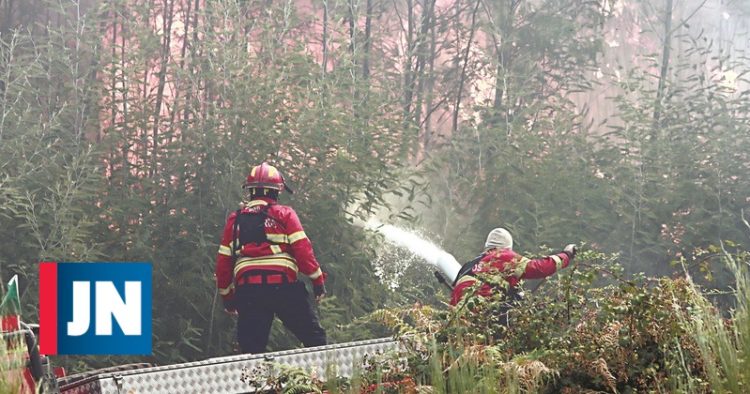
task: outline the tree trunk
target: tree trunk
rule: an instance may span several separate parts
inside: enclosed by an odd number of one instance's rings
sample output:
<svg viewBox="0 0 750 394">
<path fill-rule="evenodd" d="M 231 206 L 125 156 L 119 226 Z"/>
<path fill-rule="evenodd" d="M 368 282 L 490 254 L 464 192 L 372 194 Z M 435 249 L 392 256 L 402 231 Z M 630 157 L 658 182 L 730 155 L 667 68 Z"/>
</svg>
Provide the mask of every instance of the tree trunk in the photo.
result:
<svg viewBox="0 0 750 394">
<path fill-rule="evenodd" d="M 430 41 L 426 87 L 426 111 L 424 121 L 424 148 L 425 152 L 429 152 L 431 141 L 432 143 L 431 135 L 432 131 L 431 126 L 431 119 L 433 111 L 434 83 L 435 85 L 434 66 L 436 55 L 436 48 L 437 44 L 436 35 L 436 25 L 435 8 L 436 0 L 432 0 L 432 12 L 433 22 L 430 28 Z"/>
<path fill-rule="evenodd" d="M 426 76 L 424 71 L 427 60 L 428 36 L 431 25 L 433 24 L 435 0 L 426 0 L 422 12 L 422 17 L 420 33 L 417 42 L 417 56 L 416 73 L 418 80 L 416 90 L 416 102 L 414 108 L 414 113 L 413 122 L 417 125 L 421 125 L 421 121 L 423 102 L 424 88 Z"/>
<path fill-rule="evenodd" d="M 329 17 L 328 12 L 328 0 L 323 0 L 323 21 L 322 44 L 322 74 L 325 76 L 327 72 L 328 54 L 328 48 L 327 44 L 328 38 L 328 21 Z"/>
<path fill-rule="evenodd" d="M 467 77 L 466 73 L 468 66 L 471 46 L 476 28 L 476 18 L 478 9 L 481 2 L 480 0 L 475 0 L 476 2 L 474 9 L 472 12 L 471 22 L 469 36 L 463 58 L 462 70 L 459 76 L 459 82 L 457 90 L 457 95 L 454 110 L 453 117 L 452 132 L 454 136 L 457 132 L 460 107 L 462 98 L 462 94 Z"/>
<path fill-rule="evenodd" d="M 122 98 L 123 118 L 123 122 L 124 127 L 127 127 L 128 121 L 128 93 L 127 78 L 125 77 L 126 67 L 126 36 L 125 38 L 126 26 L 124 22 L 121 25 L 122 30 L 120 36 L 121 40 L 120 57 L 120 74 L 122 78 Z M 127 5 L 123 3 L 123 7 L 127 7 Z M 124 11 L 122 15 L 127 15 Z M 115 41 L 113 39 L 113 46 Z"/>
<path fill-rule="evenodd" d="M 181 76 L 183 79 L 185 74 L 184 72 L 186 64 L 187 48 L 189 44 L 190 18 L 191 14 L 192 0 L 187 0 L 187 8 L 184 12 L 184 32 L 182 40 L 183 40 L 180 52 L 180 58 L 179 67 Z M 184 90 L 188 92 L 189 88 L 180 84 L 175 83 L 175 90 L 169 124 L 170 128 L 169 138 L 171 143 L 174 140 L 175 124 L 182 124 L 181 119 L 174 120 L 179 116 L 180 110 L 179 102 L 180 96 L 180 92 Z"/>
<path fill-rule="evenodd" d="M 198 21 L 200 10 L 200 0 L 195 0 L 192 13 L 193 12 L 194 16 L 192 20 L 192 28 L 193 34 L 192 41 L 189 46 L 190 50 L 190 58 L 188 74 L 190 83 L 186 88 L 185 104 L 182 117 L 183 129 L 186 129 L 191 116 L 191 108 L 194 89 L 196 92 L 200 86 L 199 82 L 197 88 L 193 78 L 195 75 L 195 69 L 198 57 L 196 48 L 199 42 L 198 25 Z M 181 140 L 184 140 L 184 134 L 181 134 Z"/>
<path fill-rule="evenodd" d="M 161 52 L 161 63 L 158 78 L 158 82 L 156 100 L 153 118 L 154 122 L 152 130 L 152 151 L 151 158 L 152 162 L 149 171 L 149 176 L 154 176 L 156 172 L 159 141 L 158 142 L 159 135 L 160 115 L 166 81 L 167 68 L 170 55 L 171 31 L 173 16 L 173 12 L 174 0 L 164 0 L 162 30 L 163 28 L 163 36 Z"/>
<path fill-rule="evenodd" d="M 356 23 L 355 0 L 349 0 L 349 27 L 350 43 L 349 47 L 352 57 L 352 61 L 356 63 L 354 59 L 356 48 L 355 43 L 356 45 Z"/>
<path fill-rule="evenodd" d="M 371 40 L 371 27 L 373 7 L 372 0 L 366 0 L 365 34 L 364 40 L 363 59 L 362 74 L 366 83 L 368 81 L 370 74 L 370 62 Z"/>
<path fill-rule="evenodd" d="M 414 50 L 414 42 L 413 38 L 414 34 L 414 19 L 413 0 L 407 0 L 407 53 L 405 54 L 404 81 L 403 116 L 404 122 L 408 122 L 411 117 L 411 107 L 413 99 L 414 83 L 412 58 Z"/>
<path fill-rule="evenodd" d="M 493 103 L 493 114 L 490 123 L 494 124 L 498 124 L 500 120 L 500 113 L 503 112 L 504 97 L 507 97 L 505 112 L 506 127 L 508 127 L 511 98 L 508 80 L 508 74 L 511 70 L 513 62 L 513 47 L 509 45 L 512 41 L 511 37 L 515 34 L 514 29 L 515 13 L 521 0 L 508 0 L 508 13 L 501 16 L 499 22 L 499 42 L 495 42 L 497 61 L 495 88 L 496 88 Z"/>
<path fill-rule="evenodd" d="M 665 87 L 668 76 L 670 57 L 672 25 L 673 0 L 666 0 L 665 10 L 663 47 L 660 72 L 658 84 L 653 118 L 652 143 L 658 138 L 659 130 L 662 126 L 661 119 L 662 101 L 664 98 Z"/>
<path fill-rule="evenodd" d="M 117 68 L 115 64 L 117 55 L 117 28 L 118 14 L 117 10 L 113 5 L 111 13 L 112 17 L 112 22 L 111 27 L 112 31 L 111 42 L 111 54 L 112 60 L 110 65 L 111 69 L 110 76 L 111 87 L 110 96 L 110 108 L 111 112 L 110 117 L 110 130 L 114 131 L 116 127 L 117 115 Z M 126 160 L 125 155 L 122 160 Z M 124 73 L 124 70 L 120 71 Z"/>
</svg>

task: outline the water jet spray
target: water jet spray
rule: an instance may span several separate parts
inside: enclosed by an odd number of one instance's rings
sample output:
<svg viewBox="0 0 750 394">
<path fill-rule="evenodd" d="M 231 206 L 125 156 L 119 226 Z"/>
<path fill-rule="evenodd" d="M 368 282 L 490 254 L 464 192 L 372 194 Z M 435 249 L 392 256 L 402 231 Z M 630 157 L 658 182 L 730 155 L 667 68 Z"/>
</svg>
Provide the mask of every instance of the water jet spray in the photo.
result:
<svg viewBox="0 0 750 394">
<path fill-rule="evenodd" d="M 448 284 L 452 284 L 455 280 L 462 265 L 452 255 L 445 251 L 435 244 L 410 231 L 391 225 L 382 223 L 376 219 L 372 218 L 365 223 L 356 223 L 370 230 L 376 231 L 383 235 L 387 241 L 393 244 L 404 248 L 423 259 L 440 270 Z"/>
</svg>

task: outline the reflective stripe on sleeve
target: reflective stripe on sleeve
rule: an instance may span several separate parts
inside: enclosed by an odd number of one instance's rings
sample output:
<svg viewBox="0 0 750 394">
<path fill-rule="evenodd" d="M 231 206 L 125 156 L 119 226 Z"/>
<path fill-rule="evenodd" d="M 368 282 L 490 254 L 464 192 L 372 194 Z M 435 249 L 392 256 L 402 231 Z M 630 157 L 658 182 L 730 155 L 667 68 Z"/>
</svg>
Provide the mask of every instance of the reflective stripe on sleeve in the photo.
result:
<svg viewBox="0 0 750 394">
<path fill-rule="evenodd" d="M 478 281 L 478 279 L 472 276 L 466 275 L 458 279 L 455 286 L 457 286 L 460 284 L 467 282 L 474 282 Z"/>
<path fill-rule="evenodd" d="M 556 271 L 559 271 L 563 266 L 563 260 L 560 256 L 556 255 L 550 255 L 552 256 L 548 256 L 555 262 L 556 266 Z"/>
<path fill-rule="evenodd" d="M 219 288 L 218 290 L 220 295 L 223 296 L 229 295 L 234 289 L 234 284 L 231 284 L 229 287 L 225 288 Z"/>
<path fill-rule="evenodd" d="M 218 252 L 218 254 L 224 255 L 226 256 L 230 256 L 232 255 L 230 247 L 225 245 L 220 245 Z"/>
<path fill-rule="evenodd" d="M 266 234 L 267 239 L 272 242 L 277 243 L 290 243 L 290 242 L 287 235 L 286 234 L 282 234 L 268 233 L 270 234 Z"/>
<path fill-rule="evenodd" d="M 277 245 L 272 244 L 270 247 L 271 251 L 275 254 L 279 254 L 283 252 L 282 251 L 281 248 Z"/>
<path fill-rule="evenodd" d="M 290 244 L 306 238 L 307 238 L 305 232 L 303 231 L 298 231 L 288 236 L 288 241 Z"/>
<path fill-rule="evenodd" d="M 312 280 L 314 280 L 318 278 L 322 275 L 322 271 L 319 267 L 317 270 L 309 275 L 307 276 Z"/>
<path fill-rule="evenodd" d="M 527 265 L 528 265 L 530 261 L 531 260 L 525 257 L 520 257 L 516 262 L 515 266 L 512 271 L 512 274 L 516 277 L 520 278 L 525 273 Z"/>
</svg>

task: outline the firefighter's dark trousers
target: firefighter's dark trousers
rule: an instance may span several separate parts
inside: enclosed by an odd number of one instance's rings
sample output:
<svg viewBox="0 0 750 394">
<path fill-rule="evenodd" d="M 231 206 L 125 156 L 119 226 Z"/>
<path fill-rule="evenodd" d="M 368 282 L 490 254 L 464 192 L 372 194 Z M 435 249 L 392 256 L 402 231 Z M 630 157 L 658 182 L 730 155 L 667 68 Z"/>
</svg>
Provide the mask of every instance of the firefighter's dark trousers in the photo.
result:
<svg viewBox="0 0 750 394">
<path fill-rule="evenodd" d="M 298 281 L 293 283 L 275 284 L 247 284 L 239 286 L 236 291 L 238 318 L 238 331 L 237 335 L 240 348 L 244 353 L 262 353 L 266 351 L 271 326 L 274 316 L 278 316 L 286 328 L 290 330 L 306 347 L 327 345 L 326 333 L 321 326 L 313 309 L 309 295 L 303 283 Z"/>
</svg>

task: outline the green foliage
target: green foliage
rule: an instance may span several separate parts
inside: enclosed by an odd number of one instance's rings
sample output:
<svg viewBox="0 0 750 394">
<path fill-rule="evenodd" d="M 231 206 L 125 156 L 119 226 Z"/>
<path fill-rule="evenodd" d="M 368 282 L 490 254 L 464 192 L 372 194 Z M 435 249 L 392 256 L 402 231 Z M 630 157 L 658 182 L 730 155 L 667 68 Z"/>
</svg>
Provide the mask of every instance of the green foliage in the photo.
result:
<svg viewBox="0 0 750 394">
<path fill-rule="evenodd" d="M 36 291 L 29 291 L 27 285 L 36 283 L 36 263 L 40 261 L 95 260 L 102 256 L 100 246 L 93 235 L 100 211 L 96 198 L 101 190 L 102 173 L 97 147 L 85 137 L 98 123 L 98 115 L 94 104 L 98 83 L 86 66 L 96 54 L 97 43 L 87 26 L 65 26 L 53 30 L 43 39 L 29 31 L 14 30 L 0 39 L 0 71 L 2 83 L 0 109 L 0 237 L 3 253 L 0 257 L 0 275 L 6 279 L 19 273 L 26 320 L 35 320 Z M 49 15 L 63 11 L 52 8 Z"/>
<path fill-rule="evenodd" d="M 577 256 L 577 264 L 531 293 L 511 311 L 510 328 L 498 323 L 497 315 L 505 301 L 500 294 L 492 297 L 469 296 L 453 310 L 441 311 L 426 307 L 378 311 L 373 318 L 394 329 L 395 334 L 404 344 L 403 352 L 394 357 L 406 360 L 394 380 L 408 377 L 432 386 L 439 392 L 609 392 L 640 392 L 656 389 L 668 392 L 741 392 L 740 387 L 747 383 L 743 356 L 746 352 L 747 252 L 726 256 L 737 276 L 737 306 L 730 319 L 725 319 L 689 279 L 652 279 L 641 275 L 625 280 L 613 257 L 587 250 Z"/>
<path fill-rule="evenodd" d="M 367 217 L 371 211 L 388 205 L 384 198 L 387 191 L 403 187 L 396 172 L 406 151 L 392 150 L 392 145 L 407 144 L 394 111 L 401 111 L 388 88 L 369 93 L 367 106 L 352 106 L 352 98 L 367 85 L 347 77 L 356 65 L 342 62 L 340 67 L 322 76 L 314 57 L 305 50 L 304 20 L 284 4 L 269 6 L 264 2 L 211 1 L 189 12 L 201 21 L 189 27 L 178 61 L 160 27 L 145 22 L 169 14 L 169 10 L 139 2 L 113 1 L 92 10 L 70 1 L 48 6 L 60 23 L 43 26 L 44 38 L 23 29 L 1 38 L 0 59 L 3 87 L 0 103 L 0 244 L 5 252 L 0 257 L 0 276 L 20 273 L 27 320 L 36 320 L 36 264 L 40 261 L 151 261 L 154 275 L 153 313 L 154 361 L 165 364 L 232 352 L 235 335 L 234 321 L 223 313 L 212 277 L 217 246 L 226 215 L 236 209 L 242 198 L 240 186 L 251 166 L 266 159 L 279 167 L 297 193 L 281 200 L 295 207 L 328 277 L 329 298 L 321 305 L 323 323 L 333 340 L 349 339 L 353 334 L 337 327 L 384 305 L 386 294 L 372 271 L 373 250 L 361 247 L 366 235 L 350 225 L 351 216 Z M 127 357 L 76 357 L 57 360 L 74 370 L 134 361 Z M 296 346 L 289 333 L 276 325 L 271 340 L 272 350 Z M 249 14 L 260 34 L 247 34 Z"/>
<path fill-rule="evenodd" d="M 690 295 L 696 301 L 682 322 L 696 342 L 698 353 L 703 361 L 702 367 L 706 377 L 688 373 L 684 384 L 691 392 L 697 387 L 708 384 L 714 392 L 743 392 L 750 383 L 750 376 L 748 372 L 748 363 L 750 359 L 750 302 L 750 271 L 747 264 L 750 259 L 748 252 L 742 251 L 732 254 L 724 250 L 722 257 L 729 266 L 735 278 L 735 303 L 729 318 L 701 295 L 697 286 L 693 285 L 689 288 Z"/>
<path fill-rule="evenodd" d="M 28 393 L 29 389 L 24 379 L 23 373 L 25 366 L 25 344 L 20 335 L 4 334 L 0 338 L 0 393 L 15 394 Z"/>
<path fill-rule="evenodd" d="M 492 118 L 470 125 L 432 156 L 423 167 L 425 179 L 429 179 L 432 205 L 423 221 L 447 241 L 447 248 L 457 255 L 471 257 L 491 228 L 504 225 L 515 235 L 519 251 L 538 244 L 559 245 L 585 239 L 597 248 L 621 254 L 626 271 L 662 275 L 673 271 L 668 262 L 691 254 L 693 249 L 726 239 L 746 240 L 741 214 L 748 204 L 748 126 L 747 61 L 715 55 L 715 49 L 705 37 L 678 36 L 684 52 L 674 57 L 663 101 L 657 104 L 652 61 L 641 67 L 633 66 L 621 80 L 620 93 L 612 97 L 617 109 L 615 118 L 596 125 L 583 123 L 587 116 L 569 101 L 571 89 L 556 91 L 553 86 L 587 83 L 584 75 L 573 73 L 559 75 L 531 67 L 521 67 L 517 72 L 536 82 L 510 86 L 509 95 L 529 95 L 507 111 L 515 116 Z M 580 35 L 596 31 L 583 29 L 578 35 L 558 37 L 569 41 L 552 53 L 543 52 L 543 56 L 560 56 L 582 70 L 590 64 L 571 61 L 565 49 L 587 40 Z M 515 53 L 523 59 L 538 59 L 537 46 L 519 39 Z M 547 24 L 531 25 L 526 29 L 554 30 L 558 27 L 551 20 Z M 491 115 L 496 108 L 488 104 L 477 107 Z M 579 17 L 589 16 L 588 23 L 596 21 L 595 14 L 578 12 Z M 658 104 L 660 116 L 658 123 L 653 117 Z M 563 15 L 577 6 L 570 4 Z M 533 18 L 544 18 L 541 10 Z M 727 276 L 714 278 L 724 283 Z M 742 75 L 733 81 L 728 75 Z M 592 51 L 597 47 L 592 37 Z M 523 15 L 523 6 L 516 13 Z"/>
<path fill-rule="evenodd" d="M 361 2 L 325 2 L 329 15 L 325 65 L 321 65 L 315 19 L 296 3 L 236 0 L 152 2 L 140 0 L 92 1 L 9 2 L 0 40 L 0 277 L 20 273 L 25 319 L 35 321 L 37 261 L 152 261 L 154 270 L 154 362 L 168 363 L 233 352 L 234 322 L 223 312 L 211 278 L 218 240 L 225 218 L 242 199 L 240 186 L 250 166 L 266 159 L 281 168 L 297 193 L 281 197 L 297 210 L 328 278 L 330 297 L 320 304 L 322 322 L 334 342 L 380 335 L 383 330 L 356 319 L 380 308 L 411 304 L 440 306 L 439 286 L 416 264 L 404 269 L 402 286 L 394 291 L 378 280 L 373 262 L 401 259 L 399 255 L 378 255 L 377 240 L 351 223 L 389 209 L 390 219 L 423 225 L 457 257 L 472 257 L 489 229 L 503 224 L 515 234 L 519 251 L 543 243 L 554 246 L 585 239 L 600 250 L 620 253 L 625 272 L 665 273 L 674 269 L 665 263 L 684 258 L 691 273 L 702 272 L 721 285 L 730 277 L 693 252 L 727 239 L 746 240 L 741 216 L 750 194 L 747 59 L 718 56 L 704 37 L 676 36 L 685 51 L 675 54 L 662 101 L 657 104 L 652 64 L 633 67 L 616 93 L 617 119 L 592 126 L 570 94 L 591 89 L 590 75 L 602 50 L 607 13 L 600 3 L 567 0 L 460 2 L 454 13 L 429 7 L 430 2 L 378 3 L 368 11 Z M 537 317 L 550 324 L 582 318 L 588 301 L 576 285 L 602 279 L 594 270 L 582 268 L 543 287 L 558 290 L 530 297 L 527 303 L 565 305 Z M 591 317 L 601 325 L 608 319 L 636 320 L 628 312 L 669 319 L 641 306 L 642 301 L 664 306 L 665 299 L 622 284 L 591 291 L 611 308 Z M 75 370 L 135 360 L 116 357 L 62 359 Z M 274 325 L 271 349 L 297 346 L 279 325 Z M 521 346 L 553 346 L 551 337 L 508 337 Z M 661 353 L 639 337 L 622 346 L 652 355 Z M 392 42 L 389 19 L 398 20 L 396 37 L 406 36 L 405 50 Z M 441 121 L 455 109 L 459 118 L 450 136 Z M 677 286 L 638 278 L 632 282 L 647 289 Z M 383 28 L 363 33 L 356 18 L 368 18 Z M 476 319 L 489 342 L 495 320 Z M 501 377 L 517 383 L 523 374 L 510 365 Z M 622 373 L 618 363 L 607 367 L 619 388 Z M 637 377 L 645 382 L 660 381 L 660 370 Z M 688 366 L 695 349 L 689 346 L 678 359 Z M 610 349 L 588 349 L 610 363 Z M 493 301 L 475 299 L 471 308 L 489 308 Z M 459 375 L 475 376 L 475 366 L 466 366 Z M 489 81 L 494 99 L 479 92 Z M 17 16 L 20 23 L 15 31 L 7 24 Z M 398 331 L 413 331 L 404 319 Z M 529 320 L 529 329 L 543 329 Z M 432 360 L 435 371 L 445 366 Z M 475 41 L 465 40 L 476 29 Z"/>
<path fill-rule="evenodd" d="M 322 393 L 322 381 L 310 375 L 300 368 L 282 364 L 264 363 L 264 364 L 251 370 L 243 370 L 241 381 L 249 385 L 253 392 L 269 392 L 283 394 L 294 394 L 313 393 L 318 394 Z"/>
</svg>

